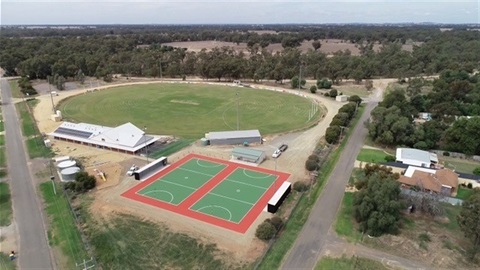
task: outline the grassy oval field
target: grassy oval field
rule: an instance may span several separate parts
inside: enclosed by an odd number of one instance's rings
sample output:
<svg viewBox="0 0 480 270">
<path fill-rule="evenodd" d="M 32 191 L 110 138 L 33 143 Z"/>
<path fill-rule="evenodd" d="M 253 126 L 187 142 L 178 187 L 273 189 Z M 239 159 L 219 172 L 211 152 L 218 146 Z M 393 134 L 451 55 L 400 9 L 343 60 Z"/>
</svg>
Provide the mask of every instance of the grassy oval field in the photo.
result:
<svg viewBox="0 0 480 270">
<path fill-rule="evenodd" d="M 254 89 L 202 84 L 174 84 L 158 83 L 160 84 L 138 85 L 117 87 L 105 90 L 87 93 L 69 98 L 61 102 L 59 106 L 65 119 L 71 121 L 89 123 L 108 126 L 114 126 L 129 122 L 139 127 L 147 126 L 147 132 L 152 134 L 173 135 L 185 138 L 202 138 L 206 132 L 214 131 L 237 130 L 237 101 L 239 110 L 239 129 L 259 129 L 262 134 L 272 134 L 307 127 L 319 118 L 318 110 L 313 118 L 309 116 L 313 106 L 311 101 L 295 95 Z"/>
</svg>

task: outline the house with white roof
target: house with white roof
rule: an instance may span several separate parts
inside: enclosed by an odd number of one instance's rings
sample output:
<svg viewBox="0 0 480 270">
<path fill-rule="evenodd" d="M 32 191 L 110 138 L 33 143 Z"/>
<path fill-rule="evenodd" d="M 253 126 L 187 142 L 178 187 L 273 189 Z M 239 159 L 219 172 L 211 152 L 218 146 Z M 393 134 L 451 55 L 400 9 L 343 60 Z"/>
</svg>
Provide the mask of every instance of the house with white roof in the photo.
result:
<svg viewBox="0 0 480 270">
<path fill-rule="evenodd" d="M 79 123 L 63 122 L 54 132 L 47 134 L 57 140 L 61 140 L 113 151 L 131 154 L 137 154 L 147 147 L 159 139 L 153 136 L 146 135 L 144 131 L 140 129 L 131 123 L 127 123 L 114 128 L 84 123 Z"/>
</svg>

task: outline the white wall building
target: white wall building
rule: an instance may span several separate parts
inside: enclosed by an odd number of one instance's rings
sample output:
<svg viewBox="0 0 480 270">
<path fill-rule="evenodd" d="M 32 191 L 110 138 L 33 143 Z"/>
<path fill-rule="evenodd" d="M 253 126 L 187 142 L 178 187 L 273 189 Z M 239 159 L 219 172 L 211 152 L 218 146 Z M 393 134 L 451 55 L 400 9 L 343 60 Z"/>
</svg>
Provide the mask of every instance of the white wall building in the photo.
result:
<svg viewBox="0 0 480 270">
<path fill-rule="evenodd" d="M 436 154 L 421 150 L 409 148 L 397 148 L 396 153 L 396 161 L 406 164 L 421 167 L 425 167 L 429 168 L 433 163 L 433 165 L 438 163 L 438 158 Z"/>
<path fill-rule="evenodd" d="M 144 131 L 129 123 L 124 124 L 114 128 L 90 124 L 84 123 L 78 123 L 64 122 L 53 132 L 48 134 L 56 139 L 72 142 L 103 149 L 132 154 L 136 154 L 141 151 L 144 147 L 154 143 L 158 138 L 146 135 Z"/>
</svg>

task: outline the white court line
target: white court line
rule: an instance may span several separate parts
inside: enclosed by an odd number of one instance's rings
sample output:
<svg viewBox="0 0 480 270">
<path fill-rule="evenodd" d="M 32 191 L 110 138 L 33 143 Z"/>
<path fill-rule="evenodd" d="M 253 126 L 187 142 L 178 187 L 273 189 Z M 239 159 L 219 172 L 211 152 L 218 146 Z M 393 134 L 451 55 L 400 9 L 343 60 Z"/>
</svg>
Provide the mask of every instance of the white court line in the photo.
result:
<svg viewBox="0 0 480 270">
<path fill-rule="evenodd" d="M 231 221 L 232 215 L 231 211 L 228 209 L 224 207 L 216 205 L 207 205 L 209 206 L 204 206 L 194 211 L 201 212 L 203 214 L 205 214 L 216 217 L 217 218 L 223 219 L 223 218 L 206 213 L 201 211 L 202 210 L 208 208 L 219 208 L 227 211 L 230 217 L 229 216 L 228 221 Z"/>
<path fill-rule="evenodd" d="M 168 183 L 174 185 L 175 185 L 186 188 L 194 190 L 199 190 L 196 188 L 191 187 L 176 183 L 168 181 L 168 180 L 161 179 L 159 182 L 161 183 L 162 182 Z"/>
<path fill-rule="evenodd" d="M 198 166 L 206 168 L 214 168 L 219 167 L 224 165 L 222 164 L 221 164 L 215 163 L 217 164 L 210 166 L 202 165 L 198 162 L 201 161 L 207 162 L 212 163 L 214 162 L 204 161 L 206 160 L 204 160 L 196 159 L 196 162 Z"/>
<path fill-rule="evenodd" d="M 243 171 L 244 175 L 250 178 L 259 179 L 263 179 L 267 178 L 271 176 L 274 176 L 270 174 L 265 174 L 265 176 L 259 177 L 252 176 L 247 174 L 246 169 L 243 168 Z"/>
<path fill-rule="evenodd" d="M 237 183 L 242 184 L 249 186 L 255 187 L 261 189 L 265 190 L 269 188 L 260 187 L 262 186 L 257 186 L 255 185 L 242 182 L 233 180 L 226 178 L 228 179 L 223 180 L 226 181 L 228 181 Z"/>
<path fill-rule="evenodd" d="M 199 172 L 192 170 L 179 167 L 178 169 L 185 170 L 183 171 L 188 171 L 194 173 L 207 176 L 212 177 L 216 176 L 214 175 L 212 175 Z"/>
<path fill-rule="evenodd" d="M 223 197 L 223 198 L 232 200 L 246 204 L 251 205 L 253 206 L 254 204 L 244 201 L 236 199 L 221 195 L 211 192 L 210 192 L 206 194 L 209 194 L 214 195 L 219 197 Z"/>
<path fill-rule="evenodd" d="M 170 195 L 171 197 L 170 201 L 167 203 L 171 203 L 174 199 L 174 195 L 171 193 L 167 191 L 163 190 L 153 190 L 146 192 L 141 195 L 146 195 L 152 193 L 166 193 Z M 152 198 L 155 199 L 162 201 L 163 200 L 161 200 L 157 198 Z"/>
</svg>

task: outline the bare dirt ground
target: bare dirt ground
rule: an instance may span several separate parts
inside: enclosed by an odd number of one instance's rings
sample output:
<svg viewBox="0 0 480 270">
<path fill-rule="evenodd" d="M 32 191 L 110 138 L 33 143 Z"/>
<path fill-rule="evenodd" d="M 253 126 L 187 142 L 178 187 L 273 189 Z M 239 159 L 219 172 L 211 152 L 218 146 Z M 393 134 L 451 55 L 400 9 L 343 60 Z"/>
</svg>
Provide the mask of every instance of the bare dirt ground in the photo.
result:
<svg viewBox="0 0 480 270">
<path fill-rule="evenodd" d="M 241 43 L 237 44 L 232 42 L 214 41 L 186 41 L 184 42 L 173 42 L 161 44 L 168 46 L 186 48 L 190 51 L 197 52 L 201 51 L 202 49 L 211 50 L 216 47 L 221 47 L 226 46 L 234 48 L 237 51 L 247 52 L 247 43 Z M 334 53 L 339 51 L 350 50 L 353 55 L 360 55 L 360 50 L 355 46 L 357 45 L 348 41 L 335 39 L 325 39 L 320 41 L 322 45 L 320 51 L 331 56 Z M 312 43 L 314 41 L 303 41 L 298 48 L 305 53 L 310 49 L 313 50 Z M 274 43 L 266 47 L 266 49 L 274 53 L 284 50 L 280 43 Z M 413 44 L 406 44 L 401 47 L 407 51 L 413 51 Z M 379 51 L 381 47 L 380 43 L 374 45 L 374 51 Z M 414 45 L 422 45 L 417 43 Z"/>
</svg>

